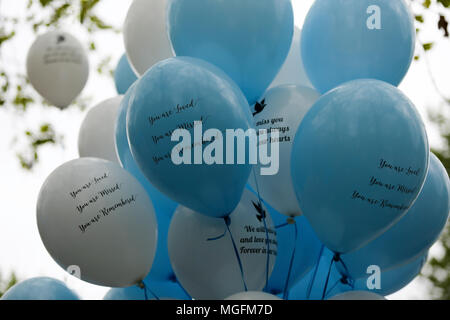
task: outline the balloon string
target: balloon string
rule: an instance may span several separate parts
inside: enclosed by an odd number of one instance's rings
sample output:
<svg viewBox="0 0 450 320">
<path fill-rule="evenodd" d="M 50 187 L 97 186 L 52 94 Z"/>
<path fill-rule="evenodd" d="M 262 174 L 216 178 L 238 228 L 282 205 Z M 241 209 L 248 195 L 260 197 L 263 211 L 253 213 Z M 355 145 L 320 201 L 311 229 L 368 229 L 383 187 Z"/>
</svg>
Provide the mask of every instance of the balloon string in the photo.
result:
<svg viewBox="0 0 450 320">
<path fill-rule="evenodd" d="M 327 291 L 326 296 L 326 297 L 330 295 L 329 294 L 333 291 L 332 290 L 336 288 L 336 287 L 339 283 L 340 281 L 341 283 L 341 279 L 338 279 L 332 287 L 329 287 L 331 288 Z"/>
<path fill-rule="evenodd" d="M 143 280 L 142 280 L 139 285 L 144 292 L 144 294 L 145 300 L 149 300 L 148 294 L 147 291 L 151 293 L 151 294 L 156 300 L 160 300 L 158 296 L 151 290 L 148 287 Z"/>
<path fill-rule="evenodd" d="M 311 291 L 315 281 L 320 263 L 321 257 L 322 257 L 325 246 L 323 245 L 322 245 L 317 262 L 315 268 L 313 275 L 308 286 L 306 298 L 308 299 L 306 300 L 310 300 Z"/>
<path fill-rule="evenodd" d="M 286 300 L 288 300 L 289 294 L 288 290 L 289 288 L 289 284 L 291 275 L 296 252 L 296 246 L 298 238 L 298 230 L 297 223 L 294 223 L 295 236 L 294 241 L 294 246 L 290 262 L 288 272 L 284 289 L 283 299 Z"/>
<path fill-rule="evenodd" d="M 235 253 L 239 266 L 243 283 L 244 284 L 244 288 L 247 293 L 248 290 L 247 285 L 246 285 L 244 272 L 242 262 L 235 242 L 231 231 L 230 228 L 231 220 L 228 216 L 224 218 L 224 219 L 226 226 L 227 229 L 230 236 Z"/>
<path fill-rule="evenodd" d="M 336 259 L 336 258 L 337 253 L 332 259 L 330 263 L 330 264 L 326 280 L 325 285 L 323 290 L 322 299 L 320 300 L 324 300 L 326 295 L 326 290 L 327 290 L 330 277 L 331 273 L 332 267 Z"/>
<path fill-rule="evenodd" d="M 291 223 L 286 222 L 286 223 L 281 224 L 275 227 L 277 229 L 279 229 L 287 226 Z"/>
<path fill-rule="evenodd" d="M 267 289 L 268 284 L 269 280 L 269 274 L 270 256 L 269 252 L 270 248 L 269 238 L 266 221 L 266 215 L 264 212 L 263 217 L 263 219 L 266 236 L 266 248 L 267 252 L 266 259 L 266 282 L 264 288 L 265 289 Z M 256 189 L 259 201 L 259 202 L 262 209 L 262 203 L 263 203 L 262 199 L 260 195 L 259 187 L 257 179 L 255 170 L 255 166 L 254 165 L 252 169 L 256 187 Z"/>
<path fill-rule="evenodd" d="M 224 238 L 227 232 L 227 230 L 225 230 L 225 232 L 221 235 L 217 237 L 212 238 L 208 238 L 207 241 L 214 241 Z"/>
</svg>

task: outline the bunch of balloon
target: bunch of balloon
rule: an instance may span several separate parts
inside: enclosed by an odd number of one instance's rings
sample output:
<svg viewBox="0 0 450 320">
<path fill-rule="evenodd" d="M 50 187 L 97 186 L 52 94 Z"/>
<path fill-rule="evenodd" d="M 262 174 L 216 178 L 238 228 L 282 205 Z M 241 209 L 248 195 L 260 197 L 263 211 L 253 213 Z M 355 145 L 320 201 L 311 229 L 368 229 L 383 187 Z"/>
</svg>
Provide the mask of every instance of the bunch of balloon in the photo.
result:
<svg viewBox="0 0 450 320">
<path fill-rule="evenodd" d="M 126 130 L 126 116 L 128 111 L 130 99 L 134 91 L 136 84 L 135 82 L 128 90 L 121 102 L 115 123 L 115 149 L 120 163 L 122 167 L 133 175 L 141 184 L 147 192 L 154 205 L 156 217 L 158 224 L 158 240 L 156 253 L 152 268 L 145 280 L 149 285 L 150 289 L 154 291 L 156 296 L 168 296 L 164 288 L 172 288 L 171 297 L 183 299 L 187 297 L 177 281 L 168 256 L 167 238 L 170 221 L 178 205 L 177 203 L 171 200 L 157 190 L 147 179 L 140 170 L 132 156 L 128 141 Z M 133 291 L 140 297 L 144 296 L 143 292 L 136 287 L 120 291 L 114 288 L 115 292 L 114 296 L 124 298 L 129 296 L 134 298 Z M 156 284 L 156 289 L 153 285 Z"/>
<path fill-rule="evenodd" d="M 292 179 L 298 200 L 304 214 L 323 243 L 338 256 L 357 250 L 384 232 L 404 216 L 417 198 L 423 186 L 428 169 L 429 159 L 429 147 L 426 133 L 422 120 L 412 103 L 396 88 L 384 82 L 376 80 L 356 80 L 342 85 L 322 96 L 311 109 L 303 120 L 296 135 L 292 155 Z"/>
<path fill-rule="evenodd" d="M 180 206 L 172 219 L 168 237 L 169 255 L 176 275 L 181 284 L 192 297 L 197 300 L 220 300 L 237 293 L 249 291 L 261 291 L 267 284 L 275 264 L 278 246 L 276 232 L 270 216 L 266 209 L 257 196 L 250 191 L 246 190 L 237 208 L 228 216 L 224 220 L 206 216 L 184 207 Z"/>
<path fill-rule="evenodd" d="M 138 79 L 131 67 L 128 59 L 125 53 L 120 59 L 118 63 L 114 72 L 114 78 L 116 89 L 119 95 L 124 95 L 127 91 Z"/>
<path fill-rule="evenodd" d="M 423 189 L 412 207 L 403 218 L 383 234 L 360 249 L 351 253 L 342 255 L 342 265 L 338 265 L 342 273 L 351 278 L 357 279 L 365 275 L 368 267 L 374 265 L 378 266 L 384 272 L 407 264 L 424 256 L 439 237 L 444 229 L 449 217 L 450 205 L 450 183 L 446 169 L 435 155 L 431 153 L 429 168 L 426 180 Z"/>
<path fill-rule="evenodd" d="M 248 101 L 252 106 L 258 100 L 273 81 L 283 64 L 291 46 L 294 28 L 294 22 L 292 5 L 290 0 L 245 1 L 237 0 L 219 1 L 187 0 L 168 0 L 168 33 L 174 51 L 177 56 L 190 56 L 207 61 L 221 68 L 231 77 L 242 90 Z"/>
<path fill-rule="evenodd" d="M 38 37 L 29 50 L 26 64 L 28 79 L 37 92 L 51 104 L 61 109 L 65 109 L 74 101 L 84 88 L 88 79 L 89 73 L 89 64 L 87 55 L 81 43 L 74 37 L 66 32 L 58 31 L 51 31 Z"/>
<path fill-rule="evenodd" d="M 405 0 L 394 1 L 388 0 L 380 0 L 375 2 L 371 0 L 330 1 L 326 0 L 316 0 L 308 13 L 303 26 L 301 41 L 302 59 L 309 79 L 316 89 L 324 93 L 348 81 L 359 79 L 375 79 L 387 82 L 395 86 L 399 84 L 406 74 L 412 61 L 415 48 L 415 32 L 414 19 Z"/>
<path fill-rule="evenodd" d="M 286 221 L 286 216 L 279 213 L 268 204 L 263 202 L 273 220 L 277 236 L 277 256 L 273 270 L 268 282 L 264 290 L 269 293 L 280 296 L 287 300 L 289 296 L 290 289 L 296 285 L 316 264 L 321 254 L 322 245 L 307 221 L 305 217 L 302 216 Z M 250 187 L 247 188 L 256 194 Z"/>
<path fill-rule="evenodd" d="M 157 225 L 153 206 L 145 190 L 137 180 L 117 164 L 109 161 L 93 158 L 80 158 L 66 163 L 54 170 L 44 183 L 39 194 L 37 206 L 37 222 L 40 235 L 47 250 L 56 262 L 65 270 L 69 270 L 75 265 L 80 272 L 78 276 L 82 280 L 98 285 L 114 287 L 125 287 L 137 284 L 143 284 L 144 279 L 150 271 L 155 254 L 157 238 Z"/>
<path fill-rule="evenodd" d="M 123 96 L 118 96 L 101 102 L 90 109 L 84 119 L 80 128 L 78 138 L 78 151 L 80 157 L 90 157 L 104 159 L 117 163 L 119 162 L 116 154 L 114 141 L 115 123 L 120 105 L 123 98 Z"/>
</svg>

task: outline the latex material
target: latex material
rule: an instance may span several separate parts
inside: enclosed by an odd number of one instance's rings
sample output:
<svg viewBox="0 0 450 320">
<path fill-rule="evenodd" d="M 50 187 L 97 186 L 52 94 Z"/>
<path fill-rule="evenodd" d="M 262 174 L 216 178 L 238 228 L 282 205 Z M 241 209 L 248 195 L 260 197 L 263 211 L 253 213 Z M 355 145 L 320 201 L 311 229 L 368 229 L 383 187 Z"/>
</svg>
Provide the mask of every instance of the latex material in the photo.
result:
<svg viewBox="0 0 450 320">
<path fill-rule="evenodd" d="M 262 292 L 252 291 L 248 291 L 246 292 L 238 293 L 231 296 L 225 299 L 226 300 L 235 300 L 250 301 L 255 300 L 264 301 L 283 300 L 278 297 L 274 295 L 269 294 Z"/>
<path fill-rule="evenodd" d="M 307 16 L 303 27 L 301 45 L 303 62 L 309 78 L 315 88 L 324 93 L 347 81 L 366 78 L 376 79 L 388 82 L 396 86 L 401 82 L 408 70 L 413 57 L 415 46 L 415 29 L 413 17 L 409 10 L 408 5 L 402 0 L 375 0 L 316 0 L 311 8 Z"/>
<path fill-rule="evenodd" d="M 276 262 L 267 286 L 264 291 L 274 294 L 284 293 L 288 276 L 291 261 L 294 248 L 295 248 L 295 254 L 287 287 L 288 291 L 299 282 L 316 264 L 320 254 L 322 245 L 304 216 L 294 218 L 298 229 L 297 239 L 295 239 L 295 226 L 292 224 L 287 224 L 287 218 L 265 203 L 276 227 L 278 247 Z"/>
<path fill-rule="evenodd" d="M 209 165 L 204 162 L 194 165 L 194 149 L 191 153 L 191 164 L 175 165 L 171 158 L 172 150 L 181 143 L 187 142 L 170 141 L 172 132 L 180 127 L 186 128 L 191 134 L 191 142 L 194 143 L 194 121 L 202 121 L 203 132 L 211 128 L 219 130 L 225 138 L 227 129 L 241 129 L 245 131 L 254 126 L 247 102 L 239 89 L 222 71 L 210 64 L 197 59 L 176 57 L 159 63 L 143 76 L 136 86 L 135 92 L 132 96 L 127 117 L 127 133 L 133 157 L 143 173 L 155 187 L 173 200 L 200 213 L 211 216 L 222 217 L 229 215 L 237 206 L 250 173 L 251 167 L 249 163 L 243 164 L 215 164 Z"/>
<path fill-rule="evenodd" d="M 270 86 L 272 88 L 281 85 L 292 84 L 314 88 L 307 76 L 303 63 L 301 55 L 301 36 L 302 30 L 295 26 L 293 39 L 290 51 L 281 69 L 274 80 Z"/>
<path fill-rule="evenodd" d="M 127 57 L 125 53 L 119 61 L 114 73 L 115 84 L 117 92 L 121 95 L 125 94 L 131 85 L 138 79 L 136 75 L 133 70 L 132 70 Z"/>
<path fill-rule="evenodd" d="M 428 174 L 425 184 L 421 193 L 413 206 L 403 218 L 391 228 L 379 237 L 360 249 L 350 254 L 341 256 L 346 265 L 349 275 L 355 279 L 365 275 L 367 267 L 371 265 L 377 265 L 384 270 L 388 270 L 398 266 L 404 265 L 421 256 L 437 241 L 445 226 L 448 220 L 450 208 L 450 184 L 447 172 L 444 167 L 434 154 L 431 154 Z"/>
<path fill-rule="evenodd" d="M 422 120 L 412 103 L 396 88 L 386 83 L 375 80 L 357 80 L 345 84 L 328 93 L 320 98 L 303 120 L 297 133 L 292 152 L 292 180 L 302 210 L 321 241 L 334 252 L 347 253 L 358 249 L 384 232 L 402 217 L 412 205 L 421 190 L 427 173 L 429 160 L 429 147 L 426 133 Z"/>
<path fill-rule="evenodd" d="M 378 294 L 366 291 L 347 291 L 349 292 L 342 293 L 331 298 L 328 300 L 355 300 L 353 301 L 360 300 L 388 300 L 382 296 L 378 295 Z"/>
<path fill-rule="evenodd" d="M 37 222 L 40 235 L 45 247 L 57 263 L 65 270 L 74 265 L 79 267 L 82 280 L 98 285 L 116 287 L 124 287 L 139 283 L 149 272 L 155 255 L 157 236 L 157 226 L 153 207 L 144 189 L 133 176 L 116 164 L 108 161 L 91 158 L 81 158 L 64 164 L 56 169 L 46 180 L 40 191 L 37 206 Z"/>
<path fill-rule="evenodd" d="M 250 104 L 254 104 L 262 95 L 274 79 L 284 62 L 288 54 L 292 40 L 294 27 L 293 22 L 293 10 L 290 0 L 196 0 L 168 0 L 168 30 L 173 48 L 177 56 L 190 56 L 202 59 L 212 63 L 224 70 L 242 89 Z"/>
<path fill-rule="evenodd" d="M 62 31 L 51 31 L 38 37 L 31 47 L 27 57 L 27 72 L 28 78 L 33 86 L 39 94 L 47 100 L 50 104 L 63 109 L 69 106 L 78 96 L 85 86 L 89 75 L 89 64 L 87 55 L 81 43 L 74 36 Z"/>
<path fill-rule="evenodd" d="M 249 183 L 254 190 L 259 190 L 261 197 L 279 212 L 287 216 L 297 216 L 301 215 L 301 211 L 293 186 L 291 176 L 291 162 L 292 146 L 294 142 L 294 137 L 303 118 L 315 102 L 319 99 L 320 95 L 316 90 L 310 88 L 292 85 L 285 85 L 273 88 L 266 92 L 264 97 L 266 105 L 262 112 L 256 114 L 255 118 L 256 130 L 265 129 L 269 132 L 273 129 L 279 129 L 279 170 L 277 174 L 273 175 L 260 175 L 260 165 L 255 166 L 256 182 L 253 174 L 250 175 Z M 268 146 L 272 145 L 269 141 Z"/>
<path fill-rule="evenodd" d="M 46 277 L 39 277 L 26 280 L 19 283 L 10 288 L 1 298 L 0 300 L 80 300 L 76 293 L 71 290 L 61 281 Z"/>
<path fill-rule="evenodd" d="M 78 150 L 80 157 L 93 157 L 112 161 L 117 163 L 118 161 L 115 149 L 114 134 L 115 123 L 119 107 L 124 96 L 119 96 L 104 101 L 93 107 L 86 115 L 80 128 L 78 139 Z"/>
<path fill-rule="evenodd" d="M 167 0 L 134 0 L 131 5 L 127 14 L 123 29 L 124 35 L 124 42 L 128 58 L 132 67 L 136 74 L 142 75 L 151 67 L 158 62 L 173 56 L 171 45 L 167 34 L 166 21 L 166 10 Z"/>
<path fill-rule="evenodd" d="M 380 279 L 380 289 L 375 288 L 369 291 L 379 294 L 383 296 L 387 296 L 399 291 L 405 287 L 413 281 L 420 273 L 427 260 L 427 254 L 419 257 L 405 265 L 386 271 L 382 271 Z M 356 280 L 354 284 L 354 290 L 368 290 L 367 280 L 372 283 L 371 278 L 370 280 L 367 275 L 364 277 Z"/>
<path fill-rule="evenodd" d="M 273 224 L 267 210 L 262 207 L 266 213 L 266 224 L 270 234 L 266 237 L 262 215 L 256 208 L 259 202 L 257 196 L 246 190 L 239 205 L 229 218 L 231 222 L 229 227 L 237 248 L 242 265 L 243 277 L 241 273 L 231 237 L 224 219 L 213 218 L 202 215 L 180 206 L 173 217 L 169 231 L 168 242 L 170 258 L 179 282 L 194 299 L 201 300 L 207 299 L 218 300 L 224 299 L 233 294 L 245 291 L 244 279 L 248 290 L 253 291 L 261 291 L 266 283 L 266 276 L 270 277 L 275 262 L 277 247 Z M 267 246 L 265 242 L 267 238 L 270 240 L 269 247 L 269 263 L 267 266 Z"/>
<path fill-rule="evenodd" d="M 169 281 L 175 277 L 174 273 L 171 266 L 167 246 L 167 237 L 170 221 L 175 211 L 178 204 L 174 202 L 162 194 L 147 180 L 138 167 L 133 158 L 129 147 L 126 132 L 126 115 L 128 110 L 130 98 L 136 85 L 135 83 L 126 93 L 120 105 L 115 128 L 115 143 L 117 153 L 121 166 L 133 175 L 141 184 L 147 192 L 154 206 L 158 225 L 158 237 L 156 253 L 150 274 L 148 275 L 147 280 Z"/>
</svg>

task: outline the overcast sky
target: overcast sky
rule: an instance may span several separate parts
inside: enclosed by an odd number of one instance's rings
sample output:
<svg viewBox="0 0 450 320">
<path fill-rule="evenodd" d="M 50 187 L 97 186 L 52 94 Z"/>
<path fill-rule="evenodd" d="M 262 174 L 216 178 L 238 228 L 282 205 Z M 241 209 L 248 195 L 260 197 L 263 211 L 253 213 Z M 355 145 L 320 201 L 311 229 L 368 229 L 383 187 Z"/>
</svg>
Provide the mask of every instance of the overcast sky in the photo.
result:
<svg viewBox="0 0 450 320">
<path fill-rule="evenodd" d="M 46 177 L 57 167 L 65 162 L 78 157 L 77 146 L 77 137 L 79 128 L 84 115 L 76 106 L 62 112 L 54 108 L 35 106 L 25 114 L 8 112 L 0 109 L 0 246 L 0 272 L 5 276 L 14 271 L 22 279 L 38 276 L 50 276 L 64 281 L 86 299 L 101 299 L 108 289 L 87 284 L 67 275 L 51 258 L 44 247 L 37 231 L 35 208 L 39 190 Z M 30 173 L 20 168 L 15 152 L 20 145 L 13 144 L 13 133 L 19 133 L 29 128 L 36 128 L 42 121 L 48 121 L 55 125 L 56 129 L 65 135 L 64 148 L 45 147 L 40 164 Z M 112 79 L 98 76 L 95 71 L 96 63 L 100 57 L 106 54 L 112 55 L 114 64 L 124 52 L 122 36 L 110 33 L 96 38 L 98 53 L 92 56 L 94 61 L 91 65 L 91 76 L 83 94 L 92 97 L 92 106 L 101 101 L 116 95 Z M 431 82 L 425 59 L 414 63 L 400 87 L 416 105 L 425 120 L 428 107 L 439 108 L 443 105 Z M 25 73 L 25 62 L 27 51 L 35 36 L 26 28 L 20 28 L 15 39 L 1 50 L 0 62 Z M 449 57 L 450 43 L 447 39 L 435 46 L 429 56 L 431 70 L 442 92 L 450 93 L 450 61 Z M 97 9 L 98 15 L 117 26 L 122 26 L 130 0 L 103 0 Z M 389 298 L 394 299 L 410 299 L 427 298 L 427 291 L 421 281 L 416 281 L 400 292 Z M 14 14 L 23 17 L 27 0 L 0 0 L 0 13 Z M 296 17 L 296 24 L 301 27 L 312 0 L 293 0 Z M 433 20 L 420 35 L 422 43 L 441 39 Z M 433 127 L 426 121 L 431 145 L 437 146 L 440 142 L 439 136 Z M 84 33 L 70 25 L 65 28 L 84 42 Z M 442 251 L 436 245 L 431 252 L 437 256 Z"/>
</svg>

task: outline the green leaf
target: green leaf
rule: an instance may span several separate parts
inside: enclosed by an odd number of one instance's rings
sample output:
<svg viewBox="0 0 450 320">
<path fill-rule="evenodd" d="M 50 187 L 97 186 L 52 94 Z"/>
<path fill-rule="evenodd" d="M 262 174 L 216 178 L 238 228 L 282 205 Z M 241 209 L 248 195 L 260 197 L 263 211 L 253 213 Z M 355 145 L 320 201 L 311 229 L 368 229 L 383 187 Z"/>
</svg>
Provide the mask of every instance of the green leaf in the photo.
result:
<svg viewBox="0 0 450 320">
<path fill-rule="evenodd" d="M 424 43 L 423 45 L 423 49 L 426 51 L 431 50 L 434 44 L 435 43 Z"/>
</svg>

